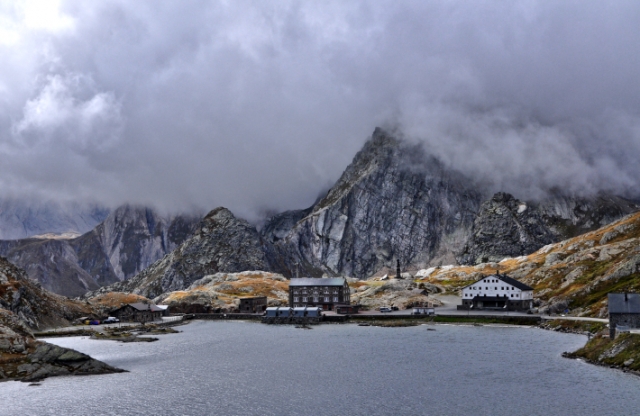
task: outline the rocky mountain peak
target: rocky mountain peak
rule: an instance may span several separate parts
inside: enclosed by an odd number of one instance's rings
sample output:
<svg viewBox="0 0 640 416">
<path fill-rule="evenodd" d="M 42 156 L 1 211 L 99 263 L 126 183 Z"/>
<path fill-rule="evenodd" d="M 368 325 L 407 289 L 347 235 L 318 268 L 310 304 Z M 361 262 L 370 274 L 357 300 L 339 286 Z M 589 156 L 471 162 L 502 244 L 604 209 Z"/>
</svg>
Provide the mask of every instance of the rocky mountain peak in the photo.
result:
<svg viewBox="0 0 640 416">
<path fill-rule="evenodd" d="M 404 265 L 416 263 L 423 264 L 460 249 L 465 242 L 458 237 L 464 234 L 463 229 L 470 229 L 482 197 L 474 188 L 472 182 L 446 167 L 435 158 L 425 154 L 421 147 L 403 142 L 381 129 L 376 129 L 372 137 L 356 155 L 341 177 L 324 198 L 313 207 L 311 213 L 296 223 L 286 236 L 274 240 L 284 268 L 309 275 L 346 275 L 361 278 L 367 278 L 383 267 L 394 267 L 397 259 Z"/>
<path fill-rule="evenodd" d="M 321 199 L 314 207 L 313 211 L 316 212 L 334 203 L 345 195 L 358 183 L 381 166 L 389 165 L 391 159 L 398 156 L 398 152 L 400 148 L 400 141 L 394 138 L 382 129 L 377 127 L 372 136 L 364 145 L 362 149 L 356 154 L 352 162 L 343 173 L 340 178 L 327 194 L 325 198 Z"/>
<path fill-rule="evenodd" d="M 232 225 L 249 225 L 249 223 L 244 220 L 236 218 L 231 211 L 224 207 L 219 207 L 210 211 L 203 219 L 201 225 L 201 231 L 207 233 L 211 232 L 214 229 L 225 227 Z"/>
</svg>

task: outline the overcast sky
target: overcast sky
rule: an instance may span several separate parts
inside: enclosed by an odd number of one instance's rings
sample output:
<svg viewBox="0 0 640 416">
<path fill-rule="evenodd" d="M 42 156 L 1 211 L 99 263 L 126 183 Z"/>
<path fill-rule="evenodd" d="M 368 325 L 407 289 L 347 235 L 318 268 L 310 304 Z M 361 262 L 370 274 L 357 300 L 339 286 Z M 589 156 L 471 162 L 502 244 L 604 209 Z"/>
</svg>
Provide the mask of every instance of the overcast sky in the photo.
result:
<svg viewBox="0 0 640 416">
<path fill-rule="evenodd" d="M 26 1 L 0 0 L 0 196 L 20 195 L 96 201 L 111 205 L 130 201 L 178 211 L 194 207 L 206 210 L 222 205 L 253 221 L 264 211 L 307 207 L 336 180 L 376 126 L 399 125 L 409 140 L 417 140 L 448 164 L 525 198 L 556 185 L 577 193 L 604 190 L 633 194 L 640 177 L 640 2 L 634 1 L 295 1 Z"/>
</svg>

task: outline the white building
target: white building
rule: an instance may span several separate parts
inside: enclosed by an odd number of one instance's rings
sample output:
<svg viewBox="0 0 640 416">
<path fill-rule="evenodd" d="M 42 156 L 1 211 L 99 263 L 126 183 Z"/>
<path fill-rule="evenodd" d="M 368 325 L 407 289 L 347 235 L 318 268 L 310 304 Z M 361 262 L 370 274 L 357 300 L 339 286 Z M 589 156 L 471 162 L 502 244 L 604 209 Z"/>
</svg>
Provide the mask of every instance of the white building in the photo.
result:
<svg viewBox="0 0 640 416">
<path fill-rule="evenodd" d="M 533 291 L 534 289 L 504 274 L 498 274 L 487 276 L 472 284 L 467 286 L 462 289 L 462 304 L 457 309 L 491 309 L 514 310 L 530 310 L 533 306 Z"/>
</svg>

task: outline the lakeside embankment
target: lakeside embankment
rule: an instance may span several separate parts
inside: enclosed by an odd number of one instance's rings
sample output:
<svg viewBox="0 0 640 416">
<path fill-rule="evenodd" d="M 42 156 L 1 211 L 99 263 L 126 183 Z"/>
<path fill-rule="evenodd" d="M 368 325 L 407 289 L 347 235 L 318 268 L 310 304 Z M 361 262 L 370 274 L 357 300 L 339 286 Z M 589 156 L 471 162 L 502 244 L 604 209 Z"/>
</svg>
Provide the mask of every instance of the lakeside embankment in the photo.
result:
<svg viewBox="0 0 640 416">
<path fill-rule="evenodd" d="M 627 333 L 623 333 L 618 335 L 614 340 L 603 334 L 599 334 L 591 338 L 583 347 L 576 351 L 571 353 L 564 353 L 563 356 L 567 358 L 577 359 L 581 359 L 591 364 L 617 369 L 640 376 L 640 335 Z"/>
<path fill-rule="evenodd" d="M 583 360 L 588 363 L 620 370 L 625 372 L 629 372 L 640 376 L 640 335 L 627 333 L 619 334 L 614 340 L 610 339 L 607 324 L 600 322 L 574 321 L 558 319 L 542 323 L 539 327 L 552 331 L 588 335 L 589 339 L 583 347 L 573 352 L 566 352 L 561 355 L 566 358 Z"/>
</svg>

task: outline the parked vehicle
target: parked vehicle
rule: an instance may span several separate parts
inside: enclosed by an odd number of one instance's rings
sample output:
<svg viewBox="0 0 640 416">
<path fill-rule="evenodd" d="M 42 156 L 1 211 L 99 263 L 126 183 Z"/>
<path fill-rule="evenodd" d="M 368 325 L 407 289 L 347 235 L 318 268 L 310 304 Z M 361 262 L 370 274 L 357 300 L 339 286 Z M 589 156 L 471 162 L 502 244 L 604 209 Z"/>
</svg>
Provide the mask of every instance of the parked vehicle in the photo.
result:
<svg viewBox="0 0 640 416">
<path fill-rule="evenodd" d="M 388 307 L 382 307 L 379 309 L 381 313 L 390 312 L 392 311 L 392 309 Z"/>
<path fill-rule="evenodd" d="M 392 311 L 398 311 L 399 309 L 397 306 L 393 306 L 391 307 Z"/>
<path fill-rule="evenodd" d="M 121 322 L 120 321 L 118 318 L 114 317 L 109 317 L 103 321 L 104 324 L 115 323 Z"/>
<path fill-rule="evenodd" d="M 89 323 L 89 325 L 100 325 L 100 321 L 98 320 L 91 320 Z"/>
</svg>

